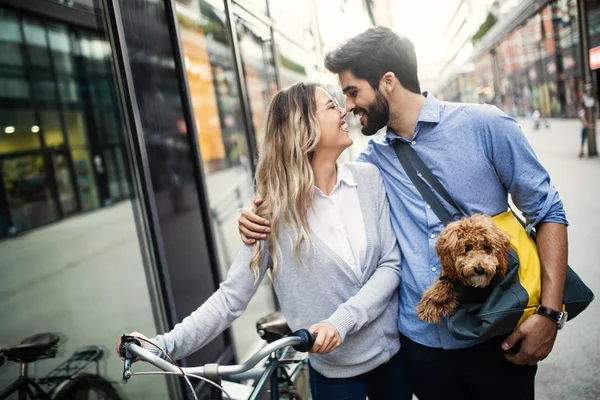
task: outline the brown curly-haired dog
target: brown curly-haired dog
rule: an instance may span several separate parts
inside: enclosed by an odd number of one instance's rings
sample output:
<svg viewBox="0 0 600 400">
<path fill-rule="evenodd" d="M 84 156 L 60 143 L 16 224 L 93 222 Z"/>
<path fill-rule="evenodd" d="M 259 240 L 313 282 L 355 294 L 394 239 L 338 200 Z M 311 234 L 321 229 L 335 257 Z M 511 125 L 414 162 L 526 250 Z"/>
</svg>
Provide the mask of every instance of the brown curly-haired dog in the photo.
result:
<svg viewBox="0 0 600 400">
<path fill-rule="evenodd" d="M 417 306 L 417 314 L 420 319 L 430 323 L 439 323 L 442 315 L 447 316 L 454 314 L 458 305 L 457 295 L 454 289 L 454 282 L 458 279 L 466 286 L 481 288 L 487 286 L 494 277 L 502 278 L 506 274 L 508 266 L 508 251 L 510 246 L 509 237 L 506 233 L 497 227 L 490 216 L 482 214 L 477 214 L 451 223 L 442 231 L 436 244 L 436 250 L 439 256 L 441 269 L 440 279 L 427 288 Z"/>
</svg>

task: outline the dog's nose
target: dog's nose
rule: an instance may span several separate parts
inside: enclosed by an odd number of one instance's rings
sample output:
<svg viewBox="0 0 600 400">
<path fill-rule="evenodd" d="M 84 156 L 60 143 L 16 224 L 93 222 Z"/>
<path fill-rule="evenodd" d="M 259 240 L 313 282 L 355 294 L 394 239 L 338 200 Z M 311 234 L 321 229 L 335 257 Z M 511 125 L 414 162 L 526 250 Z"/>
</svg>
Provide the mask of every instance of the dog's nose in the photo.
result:
<svg viewBox="0 0 600 400">
<path fill-rule="evenodd" d="M 475 268 L 475 272 L 477 275 L 481 275 L 485 272 L 483 268 L 480 265 Z"/>
</svg>

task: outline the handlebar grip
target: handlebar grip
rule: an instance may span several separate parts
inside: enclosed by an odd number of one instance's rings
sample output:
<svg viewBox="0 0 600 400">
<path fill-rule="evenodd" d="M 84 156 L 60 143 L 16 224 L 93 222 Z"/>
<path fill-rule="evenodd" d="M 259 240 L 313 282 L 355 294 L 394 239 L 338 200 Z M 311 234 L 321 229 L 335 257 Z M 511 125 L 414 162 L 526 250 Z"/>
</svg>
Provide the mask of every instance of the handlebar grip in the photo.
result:
<svg viewBox="0 0 600 400">
<path fill-rule="evenodd" d="M 141 341 L 134 336 L 123 334 L 121 337 L 121 343 L 119 347 L 119 353 L 122 357 L 126 359 L 129 358 L 129 359 L 133 358 L 131 355 L 127 350 L 127 345 L 131 343 L 138 345 L 138 346 L 143 348 Z"/>
<path fill-rule="evenodd" d="M 305 352 L 309 351 L 312 347 L 318 334 L 309 332 L 307 329 L 300 329 L 291 334 L 290 336 L 295 336 L 299 337 L 303 339 L 303 343 L 296 345 L 292 346 L 295 350 L 301 352 Z"/>
</svg>

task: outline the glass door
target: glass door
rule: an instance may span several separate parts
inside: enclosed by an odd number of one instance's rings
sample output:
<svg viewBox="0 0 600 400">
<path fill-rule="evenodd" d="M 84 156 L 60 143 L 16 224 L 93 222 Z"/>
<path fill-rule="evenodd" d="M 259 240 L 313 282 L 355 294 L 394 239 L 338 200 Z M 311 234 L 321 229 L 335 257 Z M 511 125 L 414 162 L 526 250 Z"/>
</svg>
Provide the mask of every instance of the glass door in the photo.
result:
<svg viewBox="0 0 600 400">
<path fill-rule="evenodd" d="M 269 29 L 264 25 L 248 16 L 248 21 L 238 17 L 237 24 L 237 30 L 242 62 L 246 84 L 247 94 L 251 112 L 254 131 L 257 143 L 257 147 L 260 151 L 264 134 L 267 111 L 270 99 L 278 90 L 272 46 L 272 39 Z"/>
<path fill-rule="evenodd" d="M 72 176 L 69 167 L 70 163 L 68 151 L 58 151 L 54 150 L 52 153 L 52 159 L 54 170 L 54 174 L 58 195 L 58 199 L 63 215 L 68 215 L 78 211 L 76 193 L 74 189 Z"/>
<path fill-rule="evenodd" d="M 13 156 L 2 159 L 3 182 L 10 211 L 11 225 L 8 230 L 9 235 L 14 233 L 51 222 L 58 218 L 57 211 L 52 198 L 47 171 L 45 170 L 44 158 L 40 152 L 26 155 Z"/>
</svg>

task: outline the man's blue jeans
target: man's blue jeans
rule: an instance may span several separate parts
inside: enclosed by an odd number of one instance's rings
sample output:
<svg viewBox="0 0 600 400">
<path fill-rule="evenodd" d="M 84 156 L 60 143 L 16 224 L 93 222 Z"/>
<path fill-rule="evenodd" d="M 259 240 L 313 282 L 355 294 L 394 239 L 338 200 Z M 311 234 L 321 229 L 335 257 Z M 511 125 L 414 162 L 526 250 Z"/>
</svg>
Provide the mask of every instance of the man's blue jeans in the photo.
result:
<svg viewBox="0 0 600 400">
<path fill-rule="evenodd" d="M 365 400 L 368 394 L 369 400 L 408 400 L 412 399 L 412 395 L 409 390 L 405 376 L 404 366 L 399 352 L 386 363 L 369 372 L 355 377 L 347 378 L 327 378 L 315 370 L 311 367 L 309 367 L 311 391 L 313 400 Z"/>
</svg>

